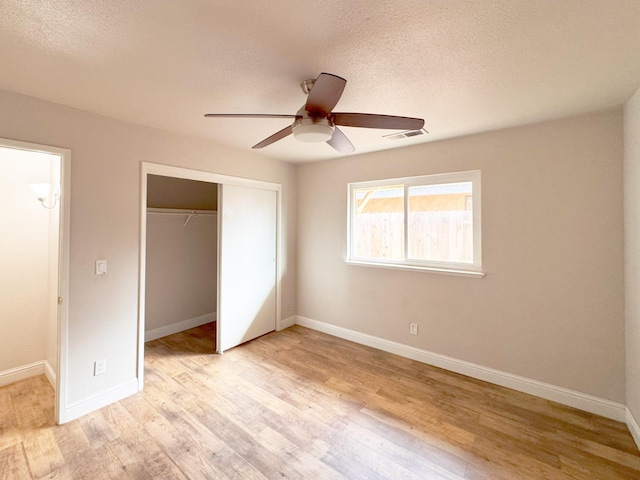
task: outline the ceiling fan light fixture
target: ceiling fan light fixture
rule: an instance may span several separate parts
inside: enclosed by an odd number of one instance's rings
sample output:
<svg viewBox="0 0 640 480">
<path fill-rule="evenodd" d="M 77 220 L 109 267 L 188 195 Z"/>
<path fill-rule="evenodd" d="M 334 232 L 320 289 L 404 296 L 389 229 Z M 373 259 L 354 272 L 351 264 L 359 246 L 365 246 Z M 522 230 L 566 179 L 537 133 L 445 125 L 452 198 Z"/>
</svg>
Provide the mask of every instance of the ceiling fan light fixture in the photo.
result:
<svg viewBox="0 0 640 480">
<path fill-rule="evenodd" d="M 295 120 L 292 129 L 295 139 L 307 143 L 313 143 L 326 142 L 332 138 L 335 127 L 333 123 L 327 118 L 301 118 Z"/>
</svg>

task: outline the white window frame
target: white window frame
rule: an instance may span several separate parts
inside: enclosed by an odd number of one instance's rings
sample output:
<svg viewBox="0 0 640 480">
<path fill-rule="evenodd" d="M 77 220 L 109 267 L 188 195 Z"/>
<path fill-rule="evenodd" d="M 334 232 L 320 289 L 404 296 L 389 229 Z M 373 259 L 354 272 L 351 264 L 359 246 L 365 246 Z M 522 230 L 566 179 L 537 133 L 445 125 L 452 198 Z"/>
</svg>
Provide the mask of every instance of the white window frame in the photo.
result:
<svg viewBox="0 0 640 480">
<path fill-rule="evenodd" d="M 347 187 L 348 204 L 347 227 L 347 253 L 346 264 L 420 271 L 479 277 L 485 276 L 482 270 L 481 211 L 481 170 L 468 171 L 370 181 L 349 183 Z M 463 182 L 472 182 L 473 256 L 473 262 L 447 262 L 431 260 L 420 260 L 408 259 L 408 220 L 408 187 L 436 185 Z M 404 258 L 400 260 L 361 258 L 354 256 L 352 241 L 354 237 L 354 226 L 356 203 L 354 199 L 354 193 L 357 189 L 388 186 L 403 185 L 404 189 Z"/>
</svg>

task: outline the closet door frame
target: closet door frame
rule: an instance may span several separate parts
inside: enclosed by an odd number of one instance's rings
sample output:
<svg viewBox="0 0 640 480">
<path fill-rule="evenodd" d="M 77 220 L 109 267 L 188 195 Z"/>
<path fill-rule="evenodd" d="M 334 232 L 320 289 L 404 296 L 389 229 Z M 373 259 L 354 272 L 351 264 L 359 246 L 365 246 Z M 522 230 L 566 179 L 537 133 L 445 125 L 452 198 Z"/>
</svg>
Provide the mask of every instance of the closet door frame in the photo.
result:
<svg viewBox="0 0 640 480">
<path fill-rule="evenodd" d="M 276 192 L 276 314 L 274 329 L 280 324 L 281 314 L 281 289 L 283 249 L 282 240 L 281 185 L 276 183 L 226 175 L 180 167 L 157 164 L 149 162 L 141 162 L 140 189 L 140 243 L 139 250 L 138 321 L 137 368 L 138 390 L 143 390 L 144 384 L 144 354 L 145 332 L 145 300 L 146 278 L 146 221 L 147 199 L 147 175 L 155 175 L 200 181 L 219 184 L 271 190 Z M 220 239 L 220 229 L 218 228 L 218 248 L 221 248 Z M 220 224 L 221 212 L 218 212 L 218 227 Z M 218 278 L 218 290 L 217 295 L 219 298 L 220 278 Z M 218 347 L 216 337 L 216 352 Z"/>
</svg>

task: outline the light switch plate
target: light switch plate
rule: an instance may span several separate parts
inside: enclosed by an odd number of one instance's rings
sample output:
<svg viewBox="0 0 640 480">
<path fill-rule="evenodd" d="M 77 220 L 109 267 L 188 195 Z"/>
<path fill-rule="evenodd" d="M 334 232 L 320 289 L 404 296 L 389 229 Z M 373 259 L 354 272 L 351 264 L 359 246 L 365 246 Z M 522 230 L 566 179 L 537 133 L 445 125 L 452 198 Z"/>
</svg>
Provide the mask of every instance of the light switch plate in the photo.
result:
<svg viewBox="0 0 640 480">
<path fill-rule="evenodd" d="M 94 366 L 94 376 L 102 375 L 106 373 L 106 359 L 103 359 L 95 361 Z"/>
<path fill-rule="evenodd" d="M 96 275 L 102 275 L 107 273 L 107 261 L 105 260 L 97 260 L 95 269 Z"/>
</svg>

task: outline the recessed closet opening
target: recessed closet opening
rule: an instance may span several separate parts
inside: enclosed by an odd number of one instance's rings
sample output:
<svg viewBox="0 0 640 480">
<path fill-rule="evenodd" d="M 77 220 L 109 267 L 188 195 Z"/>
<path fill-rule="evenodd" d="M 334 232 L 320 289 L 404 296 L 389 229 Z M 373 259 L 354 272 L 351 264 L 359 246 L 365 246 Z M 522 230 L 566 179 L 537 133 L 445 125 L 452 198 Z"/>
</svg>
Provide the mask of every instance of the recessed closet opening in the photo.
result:
<svg viewBox="0 0 640 480">
<path fill-rule="evenodd" d="M 218 185 L 214 183 L 155 175 L 147 175 L 145 330 L 145 342 L 153 340 L 216 321 L 217 307 L 217 207 Z M 211 343 L 211 353 L 215 353 L 215 343 Z M 206 331 L 215 332 L 215 326 Z"/>
<path fill-rule="evenodd" d="M 155 342 L 149 348 L 156 356 L 166 346 L 168 351 L 183 351 L 187 353 L 221 353 L 277 329 L 281 310 L 280 280 L 282 276 L 280 264 L 280 233 L 281 185 L 273 183 L 144 162 L 141 171 L 141 226 L 138 349 L 138 390 L 144 389 L 145 342 Z"/>
</svg>

